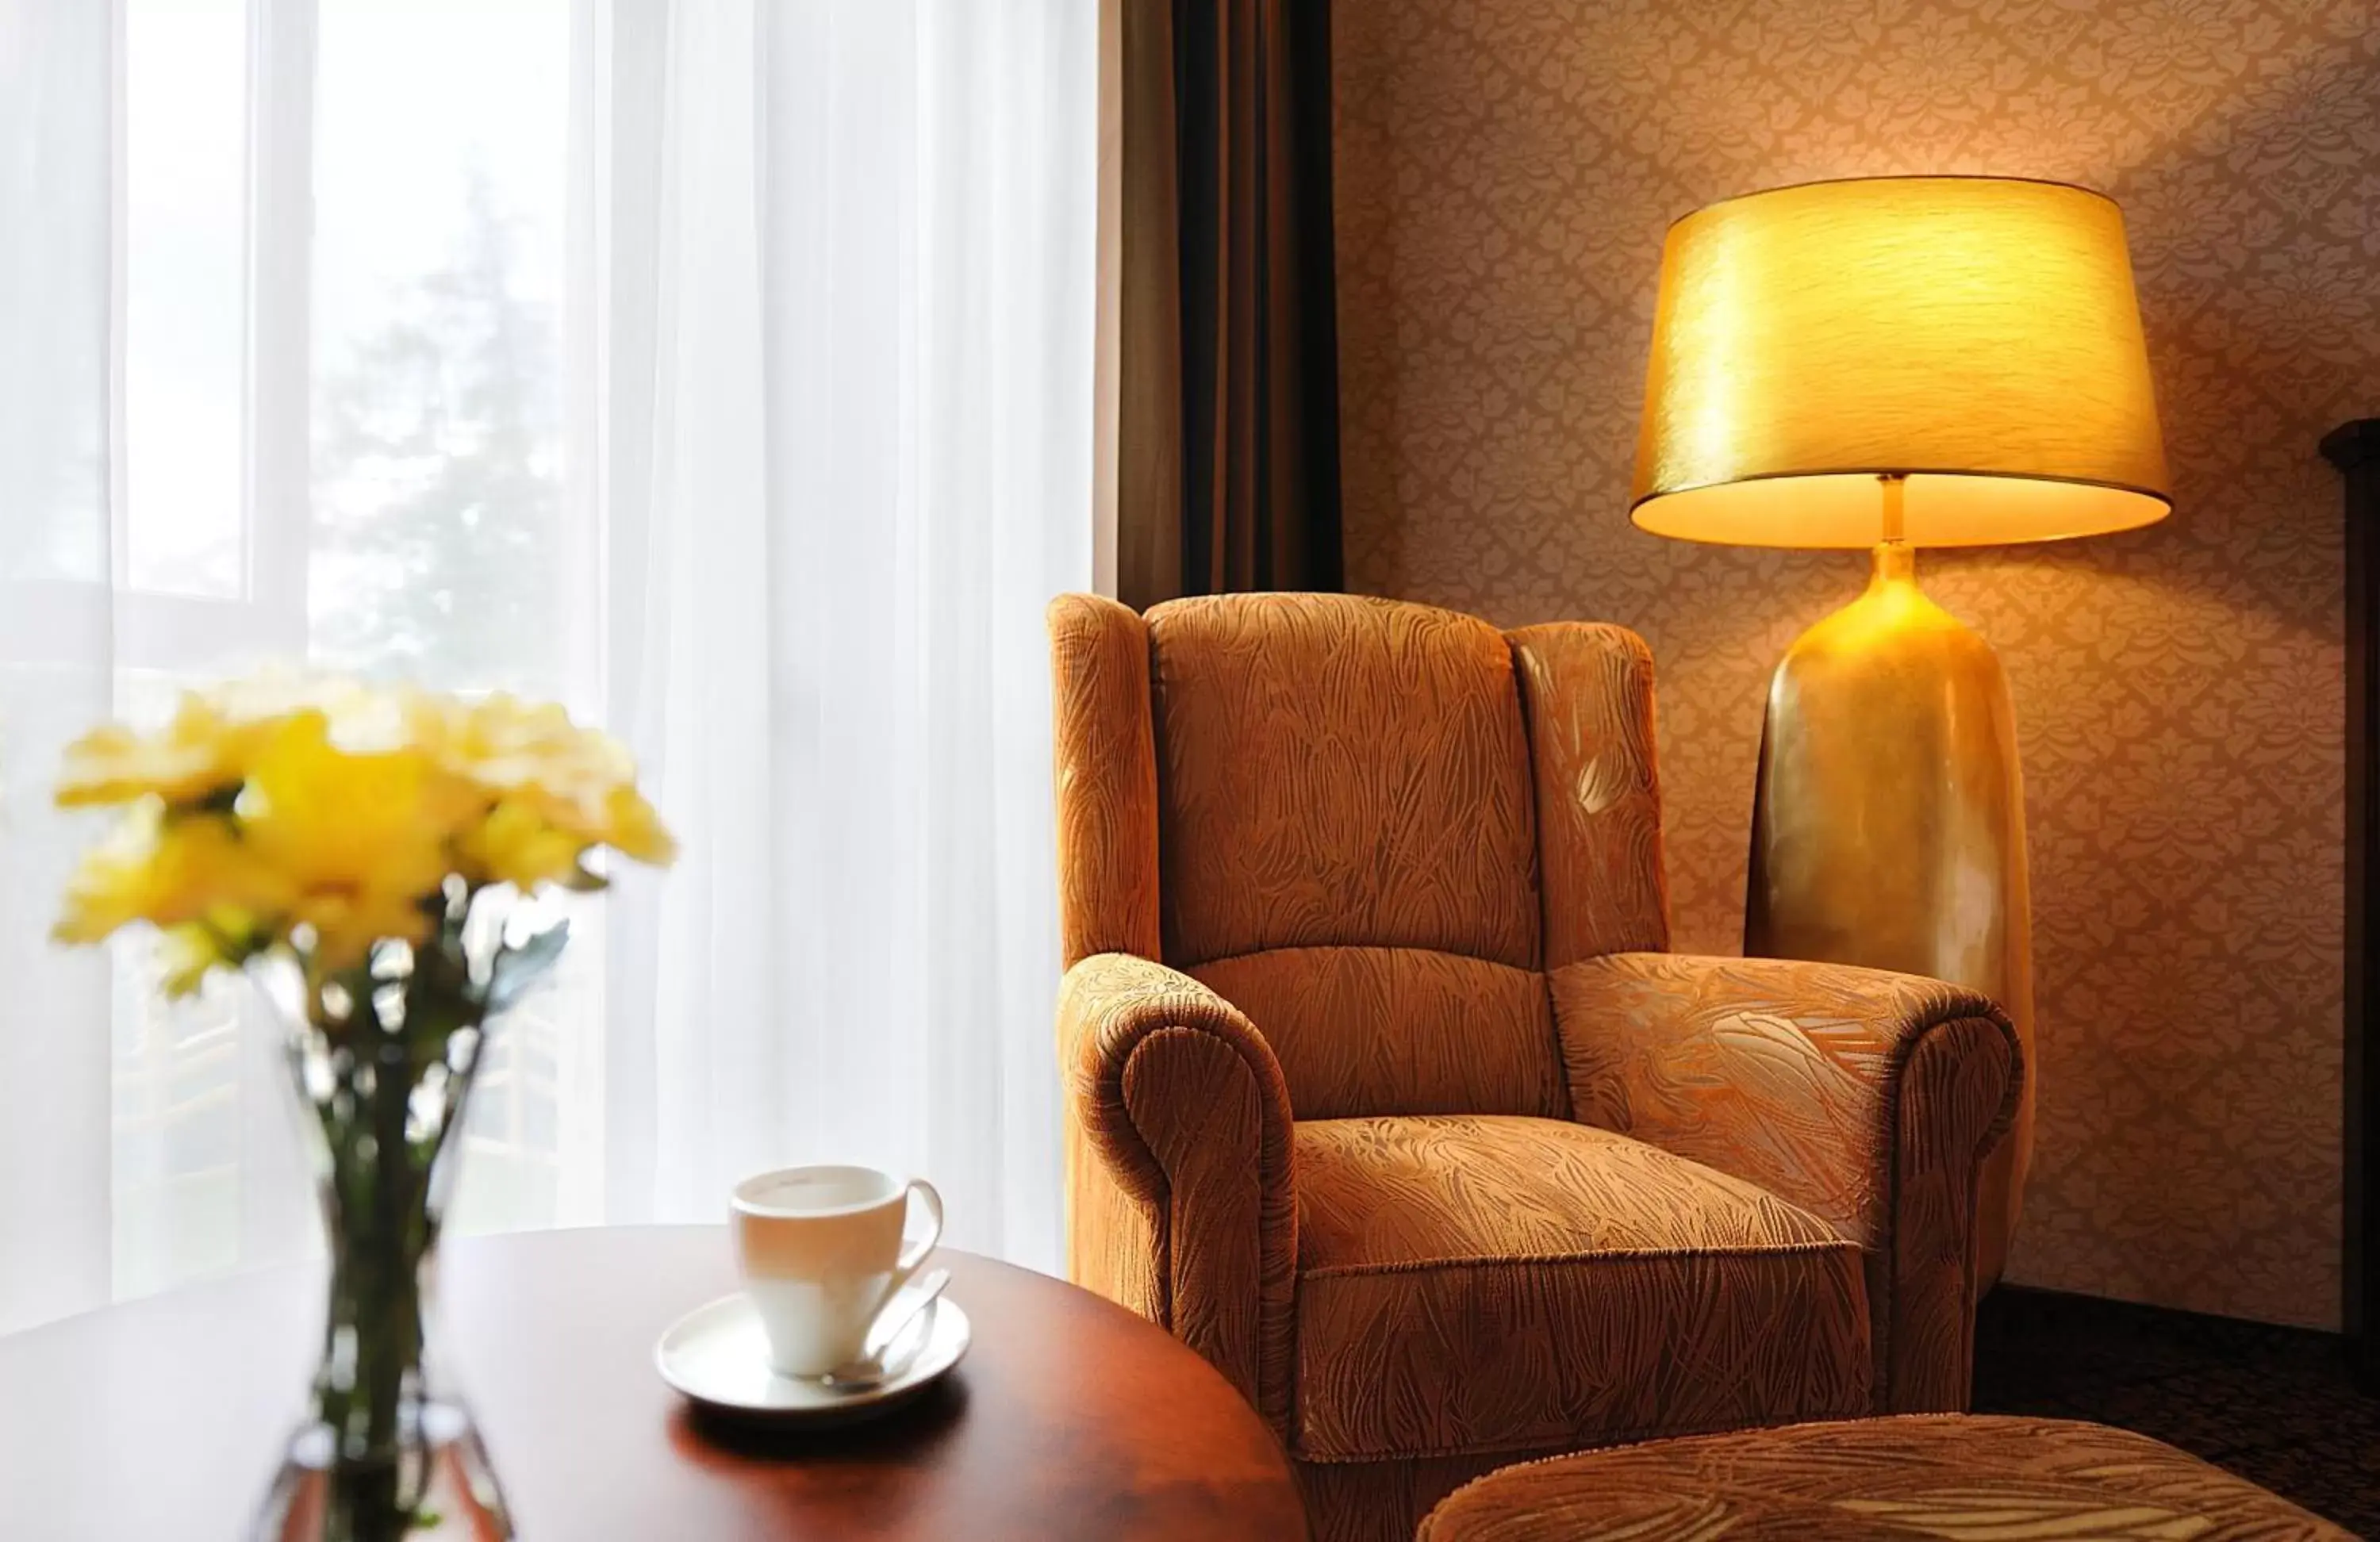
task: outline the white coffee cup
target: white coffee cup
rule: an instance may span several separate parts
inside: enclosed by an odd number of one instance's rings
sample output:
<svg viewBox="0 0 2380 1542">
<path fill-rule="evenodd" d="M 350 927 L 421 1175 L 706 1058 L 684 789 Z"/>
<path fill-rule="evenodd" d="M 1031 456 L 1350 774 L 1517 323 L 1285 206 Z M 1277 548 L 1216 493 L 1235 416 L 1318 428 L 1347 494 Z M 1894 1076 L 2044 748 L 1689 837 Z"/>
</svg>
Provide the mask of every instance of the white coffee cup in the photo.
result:
<svg viewBox="0 0 2380 1542">
<path fill-rule="evenodd" d="M 868 1167 L 817 1165 L 777 1170 L 747 1178 L 735 1187 L 730 1210 L 746 1291 L 766 1330 L 773 1369 L 788 1376 L 820 1377 L 856 1359 L 886 1304 L 933 1251 L 942 1229 L 942 1206 L 937 1191 L 922 1179 L 906 1180 Z M 924 1234 L 903 1246 L 911 1195 L 919 1199 L 930 1220 Z"/>
</svg>

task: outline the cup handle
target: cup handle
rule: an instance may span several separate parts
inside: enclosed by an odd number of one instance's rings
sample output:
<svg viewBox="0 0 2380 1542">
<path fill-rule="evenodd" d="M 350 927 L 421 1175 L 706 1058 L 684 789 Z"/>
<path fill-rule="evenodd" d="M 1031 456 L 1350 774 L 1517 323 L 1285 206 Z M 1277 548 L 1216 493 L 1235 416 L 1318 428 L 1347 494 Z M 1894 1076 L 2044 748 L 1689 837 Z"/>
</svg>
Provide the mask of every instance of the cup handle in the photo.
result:
<svg viewBox="0 0 2380 1542">
<path fill-rule="evenodd" d="M 909 1196 L 922 1199 L 930 1218 L 930 1229 L 912 1245 L 905 1249 L 896 1263 L 876 1311 L 880 1315 L 936 1248 L 943 1228 L 943 1206 L 938 1191 L 929 1183 L 921 1178 L 911 1180 L 907 1186 Z"/>
</svg>

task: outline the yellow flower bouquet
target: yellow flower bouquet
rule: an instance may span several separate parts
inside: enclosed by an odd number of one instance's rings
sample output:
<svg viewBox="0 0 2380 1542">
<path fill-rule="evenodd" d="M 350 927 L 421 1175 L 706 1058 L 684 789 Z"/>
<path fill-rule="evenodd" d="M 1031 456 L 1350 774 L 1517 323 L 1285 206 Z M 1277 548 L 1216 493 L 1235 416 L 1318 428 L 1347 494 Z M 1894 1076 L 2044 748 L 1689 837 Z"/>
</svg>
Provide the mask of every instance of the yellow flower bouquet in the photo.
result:
<svg viewBox="0 0 2380 1542">
<path fill-rule="evenodd" d="M 268 1500 L 259 1536 L 396 1539 L 440 1513 L 468 1515 L 476 1536 L 511 1535 L 494 1478 L 462 1406 L 431 1389 L 421 1289 L 453 1176 L 447 1153 L 492 1021 L 559 959 L 568 929 L 521 931 L 516 902 L 550 887 L 601 889 L 600 850 L 662 866 L 674 846 L 617 742 L 573 722 L 563 710 L 498 696 L 474 700 L 341 682 L 269 681 L 187 696 L 161 731 L 101 727 L 68 747 L 56 801 L 123 811 L 70 879 L 58 939 L 86 944 L 143 922 L 160 933 L 169 994 L 189 994 L 215 971 L 249 970 L 291 1022 L 290 1060 L 299 1093 L 320 1134 L 323 1210 L 333 1260 L 330 1308 L 312 1404 Z"/>
<path fill-rule="evenodd" d="M 496 884 L 525 893 L 548 884 L 601 887 L 587 859 L 600 846 L 650 864 L 669 861 L 671 838 L 635 785 L 633 762 L 613 739 L 573 723 L 562 710 L 497 696 L 475 701 L 337 682 L 255 686 L 187 698 L 163 731 L 144 735 L 115 725 L 98 729 L 69 747 L 56 798 L 62 806 L 121 805 L 128 809 L 108 840 L 90 854 L 70 883 L 60 940 L 93 942 L 135 921 L 158 927 L 169 955 L 168 990 L 188 993 L 211 970 L 285 949 L 318 985 L 359 968 L 386 942 L 419 946 L 461 922 L 479 895 Z"/>
</svg>

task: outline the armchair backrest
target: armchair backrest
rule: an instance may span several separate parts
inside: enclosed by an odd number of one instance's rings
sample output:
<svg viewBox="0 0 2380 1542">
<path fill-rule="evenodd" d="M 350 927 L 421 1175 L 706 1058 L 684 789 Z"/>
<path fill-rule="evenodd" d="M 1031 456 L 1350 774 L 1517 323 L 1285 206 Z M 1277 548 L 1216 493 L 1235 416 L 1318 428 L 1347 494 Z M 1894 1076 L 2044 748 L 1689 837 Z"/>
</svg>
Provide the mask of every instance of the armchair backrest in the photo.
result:
<svg viewBox="0 0 2380 1542">
<path fill-rule="evenodd" d="M 1110 950 L 1156 958 L 1201 980 L 1245 1012 L 1275 1050 L 1298 1117 L 1436 1112 L 1566 1114 L 1568 1102 L 1540 970 L 1584 956 L 1666 946 L 1648 653 L 1633 635 L 1610 626 L 1556 625 L 1503 634 L 1482 620 L 1413 603 L 1337 595 L 1256 594 L 1171 601 L 1141 617 L 1113 602 L 1070 595 L 1053 604 L 1062 908 L 1067 961 Z"/>
</svg>

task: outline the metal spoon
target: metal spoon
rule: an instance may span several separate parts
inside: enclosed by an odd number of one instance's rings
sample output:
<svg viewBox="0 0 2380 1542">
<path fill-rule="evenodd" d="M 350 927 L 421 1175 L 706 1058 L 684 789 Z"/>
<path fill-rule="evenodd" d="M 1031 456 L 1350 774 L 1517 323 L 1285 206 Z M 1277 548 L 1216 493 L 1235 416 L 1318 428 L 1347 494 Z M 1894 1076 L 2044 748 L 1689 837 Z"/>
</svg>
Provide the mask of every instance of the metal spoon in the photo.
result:
<svg viewBox="0 0 2380 1542">
<path fill-rule="evenodd" d="M 938 1268 L 903 1290 L 885 1320 L 892 1326 L 873 1331 L 858 1357 L 827 1373 L 821 1379 L 828 1387 L 847 1390 L 864 1390 L 895 1378 L 906 1370 L 923 1346 L 923 1340 L 896 1360 L 890 1354 L 948 1285 L 951 1276 L 948 1268 Z"/>
</svg>

